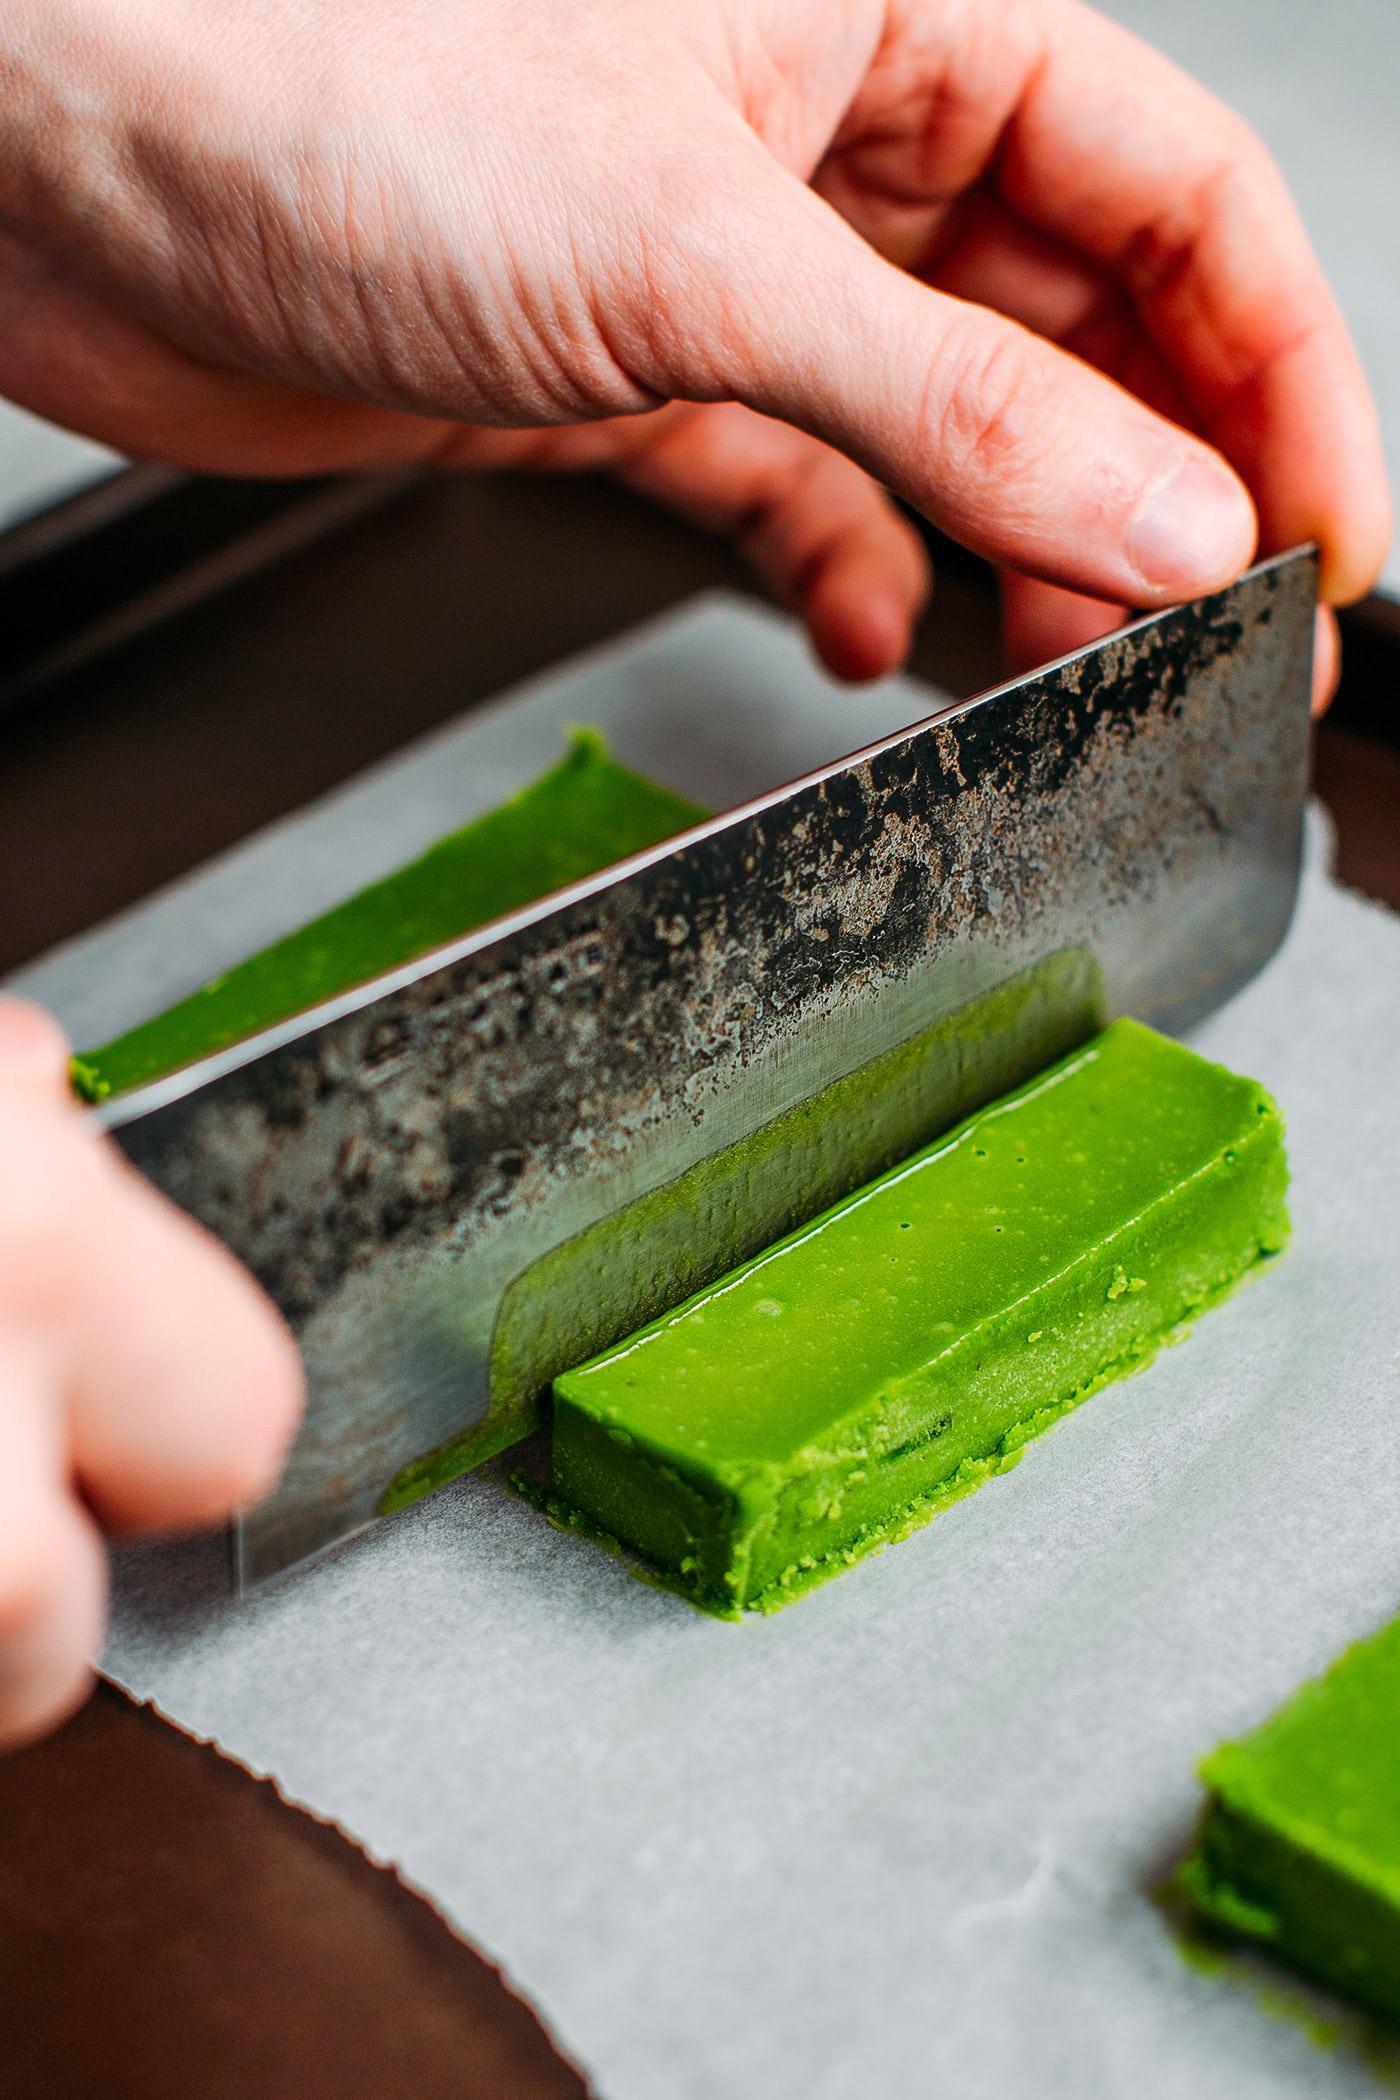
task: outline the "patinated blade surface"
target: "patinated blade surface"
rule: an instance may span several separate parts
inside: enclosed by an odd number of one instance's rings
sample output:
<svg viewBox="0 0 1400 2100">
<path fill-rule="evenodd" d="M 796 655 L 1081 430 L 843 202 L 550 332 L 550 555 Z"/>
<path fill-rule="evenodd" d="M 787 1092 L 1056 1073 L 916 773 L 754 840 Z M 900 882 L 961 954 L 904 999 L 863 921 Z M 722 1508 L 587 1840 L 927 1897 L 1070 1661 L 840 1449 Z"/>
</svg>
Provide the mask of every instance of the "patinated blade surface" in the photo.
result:
<svg viewBox="0 0 1400 2100">
<path fill-rule="evenodd" d="M 113 1103 L 102 1115 L 141 1170 L 227 1242 L 263 1282 L 297 1331 L 309 1371 L 309 1413 L 279 1489 L 238 1527 L 240 1579 L 258 1581 L 353 1534 L 422 1483 L 504 1447 L 531 1428 L 534 1394 L 492 1386 L 492 1339 L 507 1292 L 520 1330 L 520 1281 L 569 1242 L 690 1174 L 851 1075 L 1065 950 L 1098 966 L 1109 1007 L 1179 1030 L 1231 994 L 1270 956 L 1286 929 L 1299 879 L 1316 561 L 1304 551 L 1265 564 L 1223 594 L 1155 619 L 924 724 L 185 1072 Z M 711 1274 L 743 1255 L 752 1222 L 738 1216 L 713 1239 Z M 809 1188 L 813 1212 L 860 1167 L 859 1145 Z M 450 1445 L 448 1466 L 415 1464 Z"/>
</svg>

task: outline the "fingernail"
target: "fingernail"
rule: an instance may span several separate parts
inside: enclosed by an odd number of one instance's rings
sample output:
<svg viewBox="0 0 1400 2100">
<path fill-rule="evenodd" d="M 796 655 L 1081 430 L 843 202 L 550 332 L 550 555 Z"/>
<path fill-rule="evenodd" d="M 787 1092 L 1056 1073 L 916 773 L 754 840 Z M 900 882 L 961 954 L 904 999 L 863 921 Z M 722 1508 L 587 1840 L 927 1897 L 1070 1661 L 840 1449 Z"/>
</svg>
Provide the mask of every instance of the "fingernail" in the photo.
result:
<svg viewBox="0 0 1400 2100">
<path fill-rule="evenodd" d="M 1145 495 L 1128 529 L 1127 552 L 1139 574 L 1153 591 L 1185 596 L 1224 585 L 1247 564 L 1254 549 L 1256 527 L 1252 507 L 1240 484 L 1224 469 L 1203 461 L 1186 462 Z"/>
</svg>

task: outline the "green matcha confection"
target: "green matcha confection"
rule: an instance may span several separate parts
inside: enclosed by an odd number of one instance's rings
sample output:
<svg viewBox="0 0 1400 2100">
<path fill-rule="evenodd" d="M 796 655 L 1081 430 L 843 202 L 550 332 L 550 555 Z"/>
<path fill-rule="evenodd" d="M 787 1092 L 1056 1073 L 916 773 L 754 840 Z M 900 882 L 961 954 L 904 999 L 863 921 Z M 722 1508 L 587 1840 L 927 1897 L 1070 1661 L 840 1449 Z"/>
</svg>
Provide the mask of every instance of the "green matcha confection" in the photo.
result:
<svg viewBox="0 0 1400 2100">
<path fill-rule="evenodd" d="M 693 825 L 709 813 L 611 761 L 597 732 L 576 731 L 563 762 L 512 799 L 436 843 L 422 856 L 234 968 L 157 1017 L 73 1061 L 73 1086 L 90 1101 L 146 1083 L 226 1047 Z"/>
<path fill-rule="evenodd" d="M 1201 1769 L 1210 1796 L 1195 1851 L 1181 1871 L 1180 1882 L 1196 1909 L 1218 1925 L 1256 1941 L 1392 2021 L 1400 2018 L 1400 1627 L 1400 1620 L 1345 1653 L 1322 1678 L 1309 1684 L 1252 1735 L 1217 1748 Z"/>
<path fill-rule="evenodd" d="M 1264 1089 L 1125 1019 L 1035 1079 L 617 1346 L 555 1379 L 551 1478 L 555 1512 L 624 1544 L 697 1604 L 722 1613 L 774 1608 L 1012 1462 L 1022 1443 L 1100 1386 L 1134 1370 L 1285 1241 L 1287 1173 L 1280 1114 Z"/>
<path fill-rule="evenodd" d="M 503 1295 L 492 1333 L 489 1378 L 491 1418 L 535 1425 L 542 1419 L 554 1377 L 614 1344 L 688 1298 L 1096 1034 L 1105 1024 L 1105 994 L 1100 967 L 1083 947 L 1054 952 L 876 1057 L 554 1246 L 515 1277 Z M 483 1435 L 479 1424 L 464 1436 L 415 1459 L 400 1471 L 380 1502 L 383 1514 L 417 1499 L 477 1462 Z"/>
</svg>

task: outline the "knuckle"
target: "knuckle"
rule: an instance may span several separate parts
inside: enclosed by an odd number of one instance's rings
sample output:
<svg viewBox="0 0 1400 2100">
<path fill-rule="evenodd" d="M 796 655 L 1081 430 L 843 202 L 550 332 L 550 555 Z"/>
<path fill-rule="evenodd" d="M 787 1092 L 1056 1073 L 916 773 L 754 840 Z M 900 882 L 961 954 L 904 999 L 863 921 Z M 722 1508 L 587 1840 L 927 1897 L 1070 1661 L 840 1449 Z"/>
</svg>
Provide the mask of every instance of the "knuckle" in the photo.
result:
<svg viewBox="0 0 1400 2100">
<path fill-rule="evenodd" d="M 1197 266 L 1202 253 L 1226 228 L 1257 228 L 1266 220 L 1276 220 L 1281 207 L 1291 215 L 1280 171 L 1264 142 L 1241 116 L 1222 108 L 1211 153 L 1195 174 L 1160 211 L 1134 231 L 1115 262 L 1116 274 L 1133 301 L 1140 306 L 1168 301 Z"/>
<path fill-rule="evenodd" d="M 622 273 L 628 290 L 620 324 L 615 322 L 609 336 L 624 363 L 656 395 L 710 401 L 745 394 L 754 379 L 770 315 L 776 319 L 775 292 L 755 263 L 755 206 L 750 187 L 726 155 L 683 160 L 669 153 L 654 156 L 650 169 L 650 211 L 630 214 L 628 251 Z"/>
<path fill-rule="evenodd" d="M 1030 338 L 1014 327 L 1006 327 L 986 338 L 959 345 L 949 364 L 936 367 L 930 374 L 923 421 L 942 472 L 979 481 L 1006 482 L 1023 473 L 1031 450 L 1049 427 L 1044 379 Z"/>
</svg>

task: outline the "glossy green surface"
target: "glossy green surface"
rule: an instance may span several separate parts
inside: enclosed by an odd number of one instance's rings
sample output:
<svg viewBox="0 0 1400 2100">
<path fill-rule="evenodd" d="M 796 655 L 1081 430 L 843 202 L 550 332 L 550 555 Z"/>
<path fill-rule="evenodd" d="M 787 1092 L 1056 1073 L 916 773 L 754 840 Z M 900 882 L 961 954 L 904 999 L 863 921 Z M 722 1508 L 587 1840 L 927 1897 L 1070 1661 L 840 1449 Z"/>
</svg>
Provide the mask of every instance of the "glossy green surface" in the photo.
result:
<svg viewBox="0 0 1400 2100">
<path fill-rule="evenodd" d="M 553 1487 L 559 1506 L 634 1549 L 707 1609 L 772 1608 L 1006 1464 L 1024 1441 L 1098 1386 L 1141 1365 L 1183 1325 L 1284 1242 L 1286 1171 L 1280 1117 L 1266 1092 L 1131 1021 L 1120 1021 L 1049 1071 L 624 1343 L 554 1382 Z"/>
<path fill-rule="evenodd" d="M 612 762 L 598 734 L 580 730 L 562 762 L 516 797 L 433 845 L 424 855 L 231 970 L 149 1022 L 74 1060 L 74 1085 L 91 1100 L 130 1089 L 194 1062 L 702 821 L 707 812 Z"/>
<path fill-rule="evenodd" d="M 550 1250 L 514 1280 L 505 1292 L 492 1336 L 488 1422 L 402 1468 L 380 1502 L 381 1514 L 400 1508 L 451 1480 L 502 1446 L 500 1423 L 539 1424 L 555 1376 L 625 1337 L 757 1253 L 1102 1029 L 1106 1012 L 1101 969 L 1088 950 L 1077 948 L 1052 954 L 689 1169 Z"/>
<path fill-rule="evenodd" d="M 1400 1625 L 1400 1620 L 1345 1653 L 1324 1677 L 1308 1685 L 1251 1736 L 1216 1749 L 1201 1770 L 1211 1796 L 1195 1853 L 1182 1871 L 1181 1882 L 1196 1908 L 1216 1923 L 1257 1941 L 1391 2019 L 1400 2019 Z"/>
</svg>

